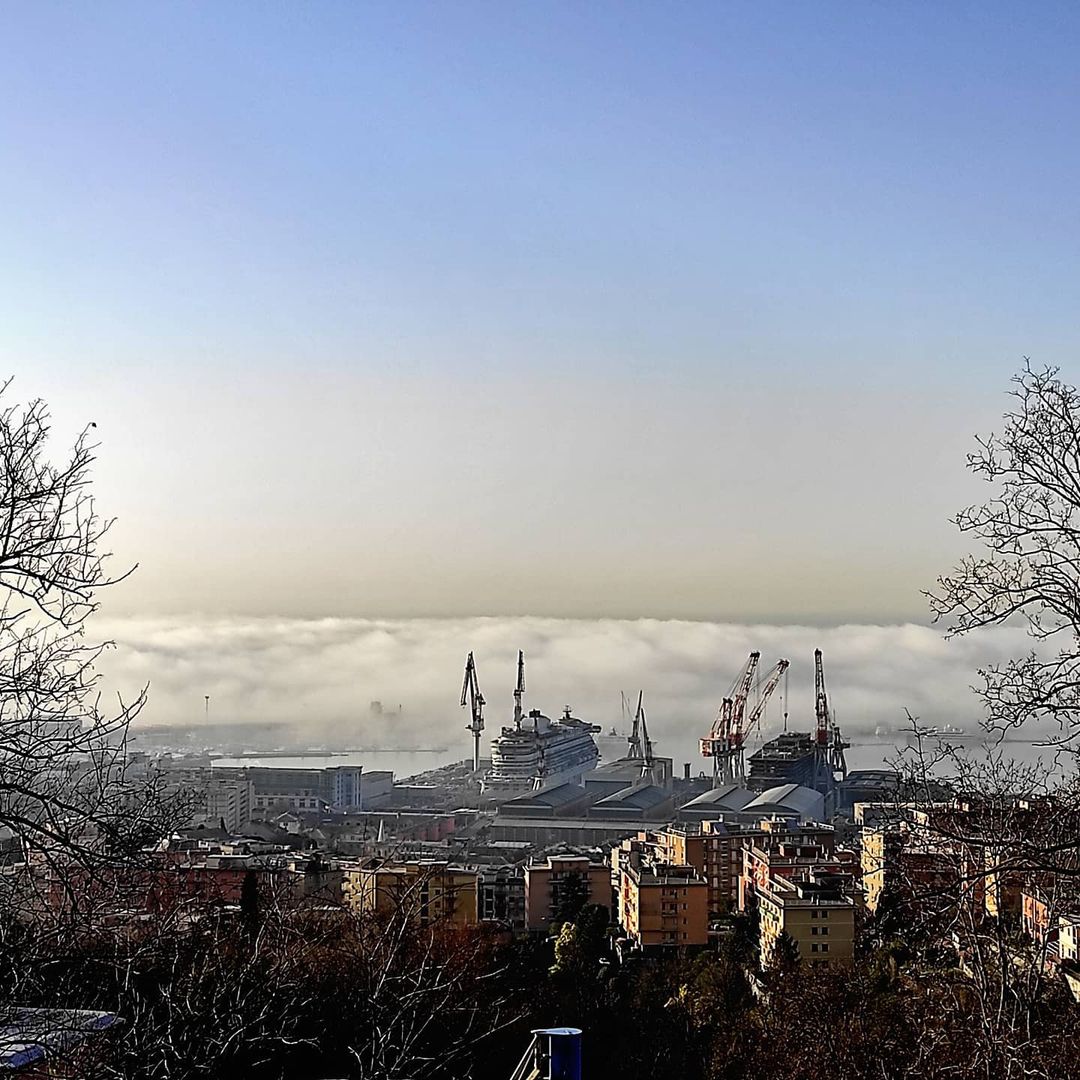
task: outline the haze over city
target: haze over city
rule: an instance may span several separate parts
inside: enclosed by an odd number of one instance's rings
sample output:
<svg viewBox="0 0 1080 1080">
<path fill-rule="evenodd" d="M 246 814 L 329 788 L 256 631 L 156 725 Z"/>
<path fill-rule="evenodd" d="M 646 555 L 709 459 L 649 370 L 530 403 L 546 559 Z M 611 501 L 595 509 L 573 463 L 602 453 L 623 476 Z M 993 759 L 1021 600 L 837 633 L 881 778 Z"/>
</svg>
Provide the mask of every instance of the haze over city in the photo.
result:
<svg viewBox="0 0 1080 1080">
<path fill-rule="evenodd" d="M 43 0 L 4 8 L 0 30 L 0 1074 L 129 1080 L 1059 1080 L 1075 1075 L 1080 1032 L 1080 409 L 1079 345 L 1080 6 L 1075 4 L 548 0 L 233 0 L 223 3 Z"/>
<path fill-rule="evenodd" d="M 750 623 L 785 627 L 775 639 L 829 640 L 863 658 L 866 640 L 891 642 L 862 666 L 876 698 L 847 708 L 869 728 L 921 703 L 926 684 L 891 677 L 895 666 L 931 650 L 951 689 L 933 704 L 958 711 L 977 656 L 937 645 L 920 595 L 965 549 L 948 516 L 982 494 L 962 468 L 972 435 L 997 423 L 1008 377 L 1026 353 L 1051 364 L 1075 352 L 1074 287 L 1061 269 L 1078 241 L 1068 182 L 1078 145 L 1063 135 L 1078 86 L 1067 35 L 1074 9 L 1030 24 L 993 5 L 871 13 L 841 5 L 636 10 L 613 5 L 356 7 L 192 9 L 117 3 L 72 11 L 41 5 L 11 15 L 3 67 L 4 362 L 20 395 L 47 398 L 60 436 L 97 422 L 96 499 L 118 522 L 110 538 L 119 564 L 140 563 L 104 608 L 121 648 L 110 674 L 138 673 L 156 685 L 147 716 L 179 720 L 211 693 L 221 710 L 313 713 L 294 678 L 251 690 L 267 641 L 293 649 L 341 631 L 280 620 L 506 617 L 692 619 L 731 627 L 671 630 L 668 640 L 728 641 L 693 707 L 711 712 Z M 311 644 L 311 666 L 339 688 L 319 722 L 359 715 L 373 696 L 409 699 L 414 720 L 438 699 L 426 640 L 400 674 L 368 679 L 362 634 L 348 660 Z M 661 701 L 671 683 L 663 666 L 641 670 L 629 650 L 608 665 L 594 708 L 613 708 L 617 686 L 648 678 Z M 225 655 L 241 696 L 198 659 L 220 643 L 222 620 L 233 620 Z M 602 638 L 597 627 L 531 623 L 543 637 Z M 503 658 L 531 631 L 512 620 L 493 633 Z M 651 623 L 618 631 L 643 647 L 659 630 Z M 430 629 L 439 641 L 455 637 L 455 623 Z M 679 664 L 710 664 L 691 647 Z"/>
</svg>

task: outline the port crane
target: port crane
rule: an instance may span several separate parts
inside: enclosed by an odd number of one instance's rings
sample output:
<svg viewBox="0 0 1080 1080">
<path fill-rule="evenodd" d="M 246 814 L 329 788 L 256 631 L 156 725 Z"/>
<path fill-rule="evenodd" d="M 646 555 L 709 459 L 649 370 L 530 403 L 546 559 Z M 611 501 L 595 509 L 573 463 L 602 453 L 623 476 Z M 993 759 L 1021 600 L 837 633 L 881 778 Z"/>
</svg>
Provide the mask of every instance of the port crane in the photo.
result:
<svg viewBox="0 0 1080 1080">
<path fill-rule="evenodd" d="M 485 701 L 480 691 L 473 652 L 469 652 L 466 663 L 460 702 L 461 707 L 469 706 L 472 721 L 465 727 L 473 734 L 473 772 L 479 772 L 481 756 L 481 734 L 484 729 L 483 709 Z"/>
<path fill-rule="evenodd" d="M 523 714 L 522 699 L 525 692 L 525 664 L 523 651 L 519 650 L 518 654 L 516 687 L 513 694 L 514 700 L 514 721 L 516 729 L 520 729 Z"/>
<path fill-rule="evenodd" d="M 724 697 L 708 736 L 700 740 L 700 748 L 702 756 L 713 760 L 714 785 L 729 781 L 726 776 L 732 771 L 731 766 L 732 733 L 736 726 L 736 715 L 741 716 L 748 695 L 753 684 L 753 678 L 760 659 L 760 651 L 750 652 L 749 658 L 741 673 L 735 680 L 728 695 Z"/>
<path fill-rule="evenodd" d="M 642 777 L 648 777 L 652 775 L 653 761 L 653 747 L 648 732 L 645 711 L 643 705 L 643 691 L 639 691 L 636 710 L 634 714 L 632 732 L 628 739 L 629 746 L 628 759 L 642 761 Z"/>
<path fill-rule="evenodd" d="M 831 787 L 837 780 L 846 777 L 847 770 L 844 752 L 845 746 L 839 727 L 833 720 L 830 712 L 823 668 L 822 649 L 816 649 L 814 654 L 815 664 L 815 709 L 816 727 L 815 731 L 816 779 L 823 780 Z"/>
<path fill-rule="evenodd" d="M 786 659 L 778 660 L 761 687 L 757 702 L 747 715 L 746 707 L 760 660 L 760 652 L 754 650 L 722 703 L 709 735 L 699 741 L 702 755 L 713 760 L 714 784 L 741 783 L 745 780 L 745 746 L 747 739 L 759 722 L 769 699 L 790 665 Z"/>
<path fill-rule="evenodd" d="M 757 702 L 746 717 L 732 732 L 730 762 L 728 771 L 730 778 L 725 782 L 744 783 L 746 774 L 745 765 L 745 746 L 750 735 L 758 725 L 770 698 L 785 675 L 789 666 L 789 660 L 779 659 L 761 686 Z"/>
</svg>

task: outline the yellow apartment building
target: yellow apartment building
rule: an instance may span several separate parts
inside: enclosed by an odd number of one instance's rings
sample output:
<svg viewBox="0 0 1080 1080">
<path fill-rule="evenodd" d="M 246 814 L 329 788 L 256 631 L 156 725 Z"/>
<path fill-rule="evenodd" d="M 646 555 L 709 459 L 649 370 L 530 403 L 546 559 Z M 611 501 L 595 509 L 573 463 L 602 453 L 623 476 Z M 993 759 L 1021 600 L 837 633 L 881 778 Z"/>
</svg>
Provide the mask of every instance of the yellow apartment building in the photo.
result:
<svg viewBox="0 0 1080 1080">
<path fill-rule="evenodd" d="M 685 865 L 645 864 L 637 863 L 622 866 L 619 881 L 619 922 L 624 933 L 635 945 L 644 950 L 662 947 L 686 947 L 706 945 L 708 938 L 708 885 L 694 867 Z"/>
<path fill-rule="evenodd" d="M 545 930 L 560 917 L 571 900 L 603 907 L 610 913 L 612 906 L 612 870 L 605 863 L 594 863 L 586 856 L 569 855 L 561 856 L 552 855 L 544 862 L 525 866 L 525 905 L 526 929 L 534 931 Z"/>
<path fill-rule="evenodd" d="M 833 875 L 819 874 L 804 880 L 794 880 L 778 875 L 763 889 L 757 889 L 760 918 L 759 956 L 762 967 L 768 964 L 781 934 L 785 933 L 797 944 L 801 961 L 816 966 L 850 963 L 853 956 L 855 929 L 855 903 L 845 892 L 846 883 Z"/>
<path fill-rule="evenodd" d="M 343 873 L 343 895 L 346 906 L 359 913 L 389 914 L 403 908 L 412 913 L 420 924 L 446 923 L 456 925 L 471 925 L 478 922 L 478 872 L 436 861 L 419 861 L 395 864 L 373 862 L 346 868 Z"/>
</svg>

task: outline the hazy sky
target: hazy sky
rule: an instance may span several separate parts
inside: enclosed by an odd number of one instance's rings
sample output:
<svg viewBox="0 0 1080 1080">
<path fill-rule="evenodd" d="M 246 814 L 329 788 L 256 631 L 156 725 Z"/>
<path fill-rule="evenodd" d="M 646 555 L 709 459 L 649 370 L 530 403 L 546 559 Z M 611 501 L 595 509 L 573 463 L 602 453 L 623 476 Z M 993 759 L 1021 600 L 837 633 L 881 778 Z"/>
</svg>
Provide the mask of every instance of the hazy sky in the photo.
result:
<svg viewBox="0 0 1080 1080">
<path fill-rule="evenodd" d="M 267 723 L 297 725 L 304 745 L 417 747 L 437 745 L 466 755 L 469 741 L 458 699 L 466 646 L 474 650 L 488 717 L 484 745 L 511 719 L 516 649 L 527 652 L 527 706 L 557 716 L 568 702 L 582 719 L 625 732 L 618 691 L 644 691 L 650 733 L 667 756 L 702 767 L 697 745 L 751 648 L 762 649 L 765 670 L 781 656 L 790 658 L 788 710 L 791 730 L 808 730 L 814 721 L 813 648 L 822 647 L 831 708 L 847 736 L 857 739 L 906 725 L 905 707 L 926 726 L 950 723 L 976 733 L 983 712 L 969 690 L 978 664 L 1002 660 L 1024 649 L 1023 633 L 1014 629 L 948 643 L 935 630 L 919 625 L 810 627 L 650 620 L 565 620 L 545 618 L 363 620 L 146 618 L 100 619 L 99 628 L 121 642 L 110 660 L 110 681 L 129 692 L 149 679 L 153 685 L 142 723 L 203 725 L 204 694 L 211 694 L 210 720 L 260 725 L 272 745 Z M 782 686 L 767 710 L 763 733 L 769 737 L 782 728 Z M 404 707 L 403 715 L 370 716 L 371 700 Z"/>
<path fill-rule="evenodd" d="M 819 622 L 925 619 L 919 592 L 961 552 L 946 516 L 980 492 L 962 473 L 971 433 L 992 425 L 1021 356 L 1070 368 L 1078 341 L 1080 10 L 1075 4 L 499 4 L 23 4 L 6 8 L 0 40 L 0 361 L 21 394 L 46 396 L 64 433 L 92 418 L 103 442 L 97 494 L 119 521 L 114 543 L 142 567 L 109 608 L 115 613 L 355 616 L 504 614 L 645 616 Z"/>
</svg>

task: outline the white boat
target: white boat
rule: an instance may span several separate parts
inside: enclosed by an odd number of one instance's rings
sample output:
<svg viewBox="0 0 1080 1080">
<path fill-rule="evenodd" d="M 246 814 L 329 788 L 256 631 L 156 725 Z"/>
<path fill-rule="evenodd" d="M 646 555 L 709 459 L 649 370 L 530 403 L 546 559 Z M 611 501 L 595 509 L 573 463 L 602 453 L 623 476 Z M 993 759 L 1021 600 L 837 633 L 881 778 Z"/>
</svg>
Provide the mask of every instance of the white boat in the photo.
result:
<svg viewBox="0 0 1080 1080">
<path fill-rule="evenodd" d="M 928 729 L 925 733 L 926 737 L 935 738 L 941 740 L 956 740 L 975 739 L 979 737 L 978 733 L 969 732 L 962 728 L 951 724 L 946 723 L 942 725 Z"/>
</svg>

